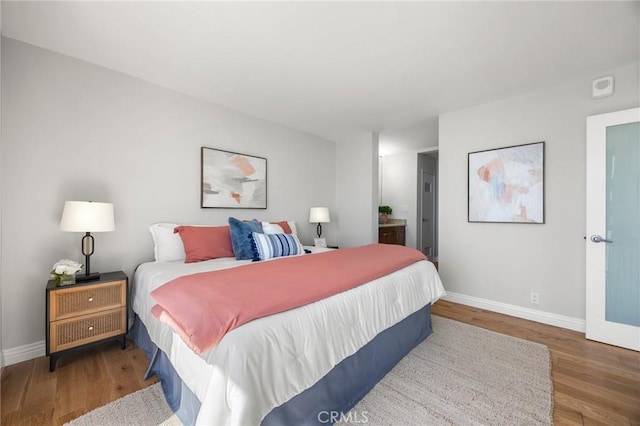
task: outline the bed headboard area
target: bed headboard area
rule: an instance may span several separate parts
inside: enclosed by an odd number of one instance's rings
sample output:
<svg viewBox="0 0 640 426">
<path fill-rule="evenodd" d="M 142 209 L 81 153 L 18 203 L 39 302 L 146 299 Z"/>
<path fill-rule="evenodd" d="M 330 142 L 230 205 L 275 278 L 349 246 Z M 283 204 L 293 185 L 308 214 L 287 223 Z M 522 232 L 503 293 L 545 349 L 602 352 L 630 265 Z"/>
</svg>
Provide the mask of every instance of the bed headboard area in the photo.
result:
<svg viewBox="0 0 640 426">
<path fill-rule="evenodd" d="M 255 219 L 248 221 L 230 217 L 227 225 L 214 226 L 210 225 L 181 224 L 169 222 L 154 223 L 149 228 L 153 241 L 154 262 L 181 262 L 190 263 L 225 257 L 235 257 L 239 260 L 255 259 L 255 255 L 252 245 L 251 233 L 255 232 L 270 235 L 291 235 L 300 244 L 297 234 L 296 221 L 284 221 L 262 222 Z"/>
</svg>

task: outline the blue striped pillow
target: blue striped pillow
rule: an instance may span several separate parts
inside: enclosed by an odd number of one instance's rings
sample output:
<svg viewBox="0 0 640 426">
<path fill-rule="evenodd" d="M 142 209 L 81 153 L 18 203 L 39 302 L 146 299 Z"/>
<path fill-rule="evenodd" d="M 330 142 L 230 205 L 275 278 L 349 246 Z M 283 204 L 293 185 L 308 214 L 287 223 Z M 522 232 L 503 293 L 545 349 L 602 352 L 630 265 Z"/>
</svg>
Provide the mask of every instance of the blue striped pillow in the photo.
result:
<svg viewBox="0 0 640 426">
<path fill-rule="evenodd" d="M 253 255 L 253 260 L 256 261 L 285 256 L 289 256 L 303 254 L 304 250 L 299 240 L 295 234 L 265 234 L 252 232 L 251 244 Z"/>
</svg>

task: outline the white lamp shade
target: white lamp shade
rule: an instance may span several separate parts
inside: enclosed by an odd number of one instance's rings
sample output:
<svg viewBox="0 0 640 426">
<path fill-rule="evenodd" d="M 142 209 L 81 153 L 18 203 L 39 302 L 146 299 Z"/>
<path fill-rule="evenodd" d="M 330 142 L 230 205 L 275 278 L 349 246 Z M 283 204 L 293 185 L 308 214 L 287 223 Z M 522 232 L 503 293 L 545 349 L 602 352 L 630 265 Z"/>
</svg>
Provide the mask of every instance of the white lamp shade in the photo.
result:
<svg viewBox="0 0 640 426">
<path fill-rule="evenodd" d="M 113 204 L 87 201 L 66 201 L 65 204 L 62 217 L 60 224 L 60 230 L 70 232 L 105 232 L 114 231 L 115 227 L 114 222 Z"/>
<path fill-rule="evenodd" d="M 330 223 L 330 215 L 328 207 L 312 207 L 310 210 L 309 219 L 309 223 Z"/>
</svg>

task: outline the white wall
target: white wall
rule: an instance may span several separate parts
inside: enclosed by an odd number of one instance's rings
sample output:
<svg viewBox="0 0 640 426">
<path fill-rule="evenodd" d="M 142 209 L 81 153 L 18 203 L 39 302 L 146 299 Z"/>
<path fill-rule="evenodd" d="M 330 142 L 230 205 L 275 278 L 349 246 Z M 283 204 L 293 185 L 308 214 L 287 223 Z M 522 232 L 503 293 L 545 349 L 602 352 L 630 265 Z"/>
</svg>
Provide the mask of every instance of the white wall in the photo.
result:
<svg viewBox="0 0 640 426">
<path fill-rule="evenodd" d="M 4 360 L 2 340 L 2 330 L 3 326 L 2 315 L 2 287 L 3 277 L 2 270 L 0 267 L 0 370 L 4 365 Z M 0 242 L 2 239 L 2 166 L 1 156 L 0 159 Z M 2 41 L 0 37 L 0 81 L 1 83 L 2 76 L 1 72 L 2 66 L 1 58 L 2 54 Z M 0 157 L 2 152 L 2 128 L 0 124 Z M 2 116 L 2 104 L 1 100 L 2 96 L 1 85 L 0 83 L 0 117 Z M 0 0 L 0 36 L 2 35 L 1 24 L 2 21 L 1 16 L 2 2 Z M 0 243 L 0 266 L 2 263 L 2 248 Z"/>
<path fill-rule="evenodd" d="M 389 205 L 393 210 L 391 218 L 396 219 L 406 219 L 406 246 L 416 248 L 417 244 L 417 182 L 416 178 L 417 174 L 418 154 L 415 152 L 405 152 L 382 156 L 382 192 L 381 205 Z"/>
<path fill-rule="evenodd" d="M 377 134 L 372 134 L 370 139 L 365 137 L 361 140 L 337 144 L 336 167 L 336 194 L 337 216 L 340 222 L 340 247 L 352 247 L 377 242 L 378 236 L 378 215 L 377 211 L 378 199 L 378 148 L 379 138 Z"/>
<path fill-rule="evenodd" d="M 608 71 L 558 86 L 440 116 L 439 125 L 440 206 L 439 265 L 443 283 L 449 291 L 580 319 L 585 319 L 585 161 L 586 116 L 629 108 L 639 105 L 638 69 L 636 65 Z M 467 223 L 467 152 L 539 141 L 545 141 L 545 225 Z M 610 74 L 615 76 L 615 93 L 612 97 L 595 100 L 590 98 L 591 79 Z M 529 304 L 530 291 L 540 292 L 540 305 Z"/>
<path fill-rule="evenodd" d="M 5 350 L 43 341 L 45 334 L 45 286 L 51 266 L 62 257 L 82 261 L 79 245 L 81 234 L 59 232 L 59 222 L 65 200 L 89 200 L 113 202 L 115 207 L 116 232 L 95 234 L 95 253 L 92 257 L 92 271 L 124 270 L 131 277 L 136 264 L 152 259 L 152 243 L 147 227 L 157 221 L 174 221 L 182 223 L 225 224 L 229 216 L 267 220 L 296 220 L 303 242 L 312 242 L 316 226 L 308 223 L 309 206 L 322 205 L 336 212 L 336 147 L 334 143 L 171 91 L 137 79 L 7 38 L 2 39 L 2 121 L 3 137 L 1 157 L 2 201 L 2 257 L 3 323 L 12 325 L 4 329 L 2 346 Z M 200 209 L 200 146 L 219 148 L 264 157 L 268 159 L 268 210 Z M 325 231 L 330 241 L 337 236 L 342 214 L 333 216 Z M 322 163 L 322 173 L 315 172 Z"/>
</svg>

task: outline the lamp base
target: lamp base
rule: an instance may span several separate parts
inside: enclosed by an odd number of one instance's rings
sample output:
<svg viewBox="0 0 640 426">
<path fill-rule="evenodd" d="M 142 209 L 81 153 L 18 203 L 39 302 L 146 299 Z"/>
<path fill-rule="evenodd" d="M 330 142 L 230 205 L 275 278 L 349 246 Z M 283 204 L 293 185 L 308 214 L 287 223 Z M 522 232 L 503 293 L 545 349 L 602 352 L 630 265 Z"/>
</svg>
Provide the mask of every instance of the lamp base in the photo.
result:
<svg viewBox="0 0 640 426">
<path fill-rule="evenodd" d="M 76 277 L 76 282 L 83 282 L 88 281 L 99 280 L 100 278 L 100 273 L 90 273 L 89 275 L 83 274 L 77 274 Z"/>
</svg>

